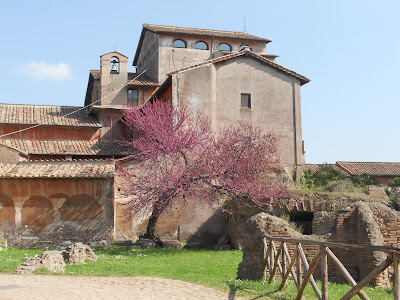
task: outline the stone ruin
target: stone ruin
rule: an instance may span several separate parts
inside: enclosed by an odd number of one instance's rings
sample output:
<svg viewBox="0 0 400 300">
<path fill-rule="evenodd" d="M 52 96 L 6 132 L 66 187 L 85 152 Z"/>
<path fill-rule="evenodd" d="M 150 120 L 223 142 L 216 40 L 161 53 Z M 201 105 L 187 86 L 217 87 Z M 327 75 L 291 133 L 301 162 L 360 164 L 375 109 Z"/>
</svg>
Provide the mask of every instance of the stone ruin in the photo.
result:
<svg viewBox="0 0 400 300">
<path fill-rule="evenodd" d="M 398 247 L 400 240 L 400 225 L 398 212 L 390 207 L 390 203 L 385 199 L 373 199 L 368 196 L 352 195 L 304 194 L 297 198 L 293 198 L 275 206 L 269 213 L 262 213 L 254 208 L 245 208 L 230 217 L 229 229 L 233 247 L 243 250 L 243 260 L 238 269 L 237 279 L 260 280 L 262 273 L 263 256 L 262 239 L 265 234 L 272 236 L 302 239 L 309 239 L 339 243 Z M 386 254 L 382 252 L 360 251 L 348 251 L 332 248 L 334 253 L 344 265 L 355 280 L 359 281 L 363 278 L 386 258 Z M 329 280 L 333 282 L 347 282 L 341 273 L 328 258 L 329 274 Z M 393 270 L 389 268 L 371 283 L 376 286 L 387 287 L 390 283 L 390 274 Z M 304 250 L 309 257 L 313 257 L 319 249 L 319 246 L 302 244 Z M 319 265 L 317 265 L 314 278 L 319 279 Z M 288 246 L 291 256 L 294 250 L 294 244 Z M 278 216 L 284 216 L 292 222 L 286 221 Z M 302 219 L 298 216 L 306 216 Z M 299 228 L 303 233 L 299 232 Z"/>
<path fill-rule="evenodd" d="M 76 243 L 66 248 L 66 250 L 62 251 L 63 257 L 67 264 L 84 264 L 86 259 L 87 260 L 93 262 L 97 262 L 97 257 L 90 247 L 82 243 Z"/>
<path fill-rule="evenodd" d="M 65 268 L 66 264 L 84 264 L 86 259 L 90 261 L 95 262 L 97 261 L 97 257 L 87 244 L 77 243 L 69 247 L 63 251 L 45 251 L 39 255 L 35 255 L 33 258 L 29 259 L 18 268 L 14 273 L 23 274 L 32 274 L 36 269 L 41 268 L 45 268 L 53 272 L 61 273 L 65 272 Z"/>
</svg>

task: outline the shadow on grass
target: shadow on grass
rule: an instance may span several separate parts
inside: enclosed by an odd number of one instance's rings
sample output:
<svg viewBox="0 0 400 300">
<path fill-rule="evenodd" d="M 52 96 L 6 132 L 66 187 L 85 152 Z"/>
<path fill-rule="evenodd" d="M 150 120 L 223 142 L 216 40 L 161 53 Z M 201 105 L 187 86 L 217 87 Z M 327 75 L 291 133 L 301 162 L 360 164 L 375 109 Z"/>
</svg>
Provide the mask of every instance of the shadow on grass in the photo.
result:
<svg viewBox="0 0 400 300">
<path fill-rule="evenodd" d="M 285 298 L 281 298 L 277 297 L 276 293 L 279 292 L 279 288 L 275 288 L 271 290 L 264 292 L 260 292 L 252 290 L 245 286 L 246 285 L 246 281 L 242 281 L 236 282 L 228 281 L 224 283 L 229 287 L 229 291 L 228 300 L 234 300 L 238 292 L 242 295 L 250 296 L 252 300 L 261 299 L 265 297 L 274 296 L 274 299 L 287 299 Z"/>
</svg>

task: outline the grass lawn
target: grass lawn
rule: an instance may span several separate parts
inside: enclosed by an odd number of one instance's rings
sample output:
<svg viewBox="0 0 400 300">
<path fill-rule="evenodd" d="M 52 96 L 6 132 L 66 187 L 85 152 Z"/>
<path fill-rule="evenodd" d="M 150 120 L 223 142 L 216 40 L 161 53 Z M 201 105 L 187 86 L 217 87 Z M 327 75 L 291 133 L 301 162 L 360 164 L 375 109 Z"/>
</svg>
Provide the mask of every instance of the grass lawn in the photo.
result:
<svg viewBox="0 0 400 300">
<path fill-rule="evenodd" d="M 200 250 L 166 249 L 130 250 L 122 248 L 114 248 L 110 250 L 97 250 L 98 259 L 97 263 L 88 263 L 84 265 L 67 265 L 65 275 L 102 276 L 147 276 L 181 280 L 196 283 L 229 291 L 233 291 L 237 295 L 246 296 L 252 299 L 293 299 L 296 294 L 296 287 L 292 281 L 283 291 L 278 291 L 280 281 L 269 285 L 265 282 L 247 281 L 235 281 L 238 264 L 242 261 L 242 253 L 238 251 L 220 251 Z M 42 250 L 30 250 L 8 249 L 0 252 L 0 272 L 12 272 L 24 261 L 26 256 L 31 256 L 42 253 Z M 371 299 L 393 299 L 393 292 L 368 287 L 364 289 Z M 339 299 L 351 287 L 340 284 L 329 284 L 329 291 L 330 299 Z M 316 299 L 309 284 L 305 293 L 306 299 Z M 37 273 L 51 273 L 40 268 Z"/>
</svg>

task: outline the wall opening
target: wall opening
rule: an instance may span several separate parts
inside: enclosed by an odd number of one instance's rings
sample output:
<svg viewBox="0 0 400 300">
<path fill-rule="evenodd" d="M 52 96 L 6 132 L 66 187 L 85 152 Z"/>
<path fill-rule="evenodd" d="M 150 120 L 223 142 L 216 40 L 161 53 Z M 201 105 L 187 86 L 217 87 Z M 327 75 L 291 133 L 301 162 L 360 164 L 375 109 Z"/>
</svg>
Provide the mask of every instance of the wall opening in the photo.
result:
<svg viewBox="0 0 400 300">
<path fill-rule="evenodd" d="M 300 230 L 302 234 L 307 235 L 311 235 L 312 233 L 312 229 L 313 213 L 311 212 L 295 212 L 289 214 L 290 218 L 290 222 L 292 222 L 296 224 L 296 225 Z"/>
</svg>

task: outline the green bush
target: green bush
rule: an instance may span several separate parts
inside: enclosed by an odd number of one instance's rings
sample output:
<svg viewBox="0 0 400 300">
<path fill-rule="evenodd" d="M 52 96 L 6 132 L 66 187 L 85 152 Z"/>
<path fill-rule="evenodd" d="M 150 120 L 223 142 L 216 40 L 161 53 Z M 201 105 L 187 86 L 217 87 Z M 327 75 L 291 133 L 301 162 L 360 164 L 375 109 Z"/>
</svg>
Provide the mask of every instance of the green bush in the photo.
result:
<svg viewBox="0 0 400 300">
<path fill-rule="evenodd" d="M 373 178 L 371 178 L 369 174 L 364 173 L 364 174 L 354 176 L 353 183 L 356 186 L 360 187 L 364 187 L 370 185 L 374 185 L 379 186 L 381 185 L 379 181 L 377 179 Z"/>
<path fill-rule="evenodd" d="M 331 165 L 326 164 L 319 166 L 318 171 L 312 172 L 309 170 L 305 171 L 301 179 L 301 183 L 303 187 L 308 188 L 315 188 L 322 187 L 327 185 L 333 181 L 345 179 L 346 177 L 344 174 L 337 170 Z"/>
<path fill-rule="evenodd" d="M 400 177 L 396 177 L 390 180 L 389 181 L 388 186 L 391 187 L 400 187 Z"/>
</svg>

